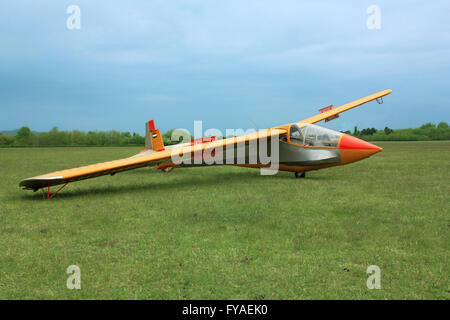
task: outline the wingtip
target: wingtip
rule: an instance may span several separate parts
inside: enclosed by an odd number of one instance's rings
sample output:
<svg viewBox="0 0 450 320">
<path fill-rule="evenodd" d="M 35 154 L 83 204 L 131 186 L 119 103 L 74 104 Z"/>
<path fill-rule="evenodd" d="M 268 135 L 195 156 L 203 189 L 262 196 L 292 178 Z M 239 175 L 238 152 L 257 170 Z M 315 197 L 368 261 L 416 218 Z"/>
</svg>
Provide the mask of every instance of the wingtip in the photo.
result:
<svg viewBox="0 0 450 320">
<path fill-rule="evenodd" d="M 61 176 L 58 176 L 54 177 L 36 177 L 24 179 L 19 183 L 19 187 L 20 187 L 25 190 L 35 190 L 39 189 L 43 187 L 51 186 L 61 184 L 64 182 Z"/>
</svg>

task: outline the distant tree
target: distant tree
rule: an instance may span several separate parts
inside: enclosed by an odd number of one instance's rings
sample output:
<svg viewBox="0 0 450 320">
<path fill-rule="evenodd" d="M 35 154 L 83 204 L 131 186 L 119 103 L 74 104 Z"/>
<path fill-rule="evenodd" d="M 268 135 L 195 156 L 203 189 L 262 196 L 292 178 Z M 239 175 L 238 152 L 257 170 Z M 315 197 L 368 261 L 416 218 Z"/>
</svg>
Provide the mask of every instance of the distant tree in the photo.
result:
<svg viewBox="0 0 450 320">
<path fill-rule="evenodd" d="M 87 134 L 86 138 L 88 146 L 89 145 L 98 145 L 97 136 L 96 137 L 96 132 L 91 131 L 90 130 Z"/>
<path fill-rule="evenodd" d="M 16 139 L 14 136 L 12 136 L 0 134 L 0 145 L 9 145 L 13 144 Z"/>
<path fill-rule="evenodd" d="M 106 133 L 103 131 L 98 131 L 100 132 L 96 132 L 97 140 L 98 145 L 106 145 L 108 140 Z"/>
<path fill-rule="evenodd" d="M 24 126 L 20 128 L 17 134 L 17 140 L 19 144 L 24 144 L 26 145 L 31 144 L 31 135 L 32 135 L 31 131 L 29 127 Z"/>
<path fill-rule="evenodd" d="M 386 126 L 384 129 L 384 133 L 387 135 L 391 134 L 394 130 Z"/>
<path fill-rule="evenodd" d="M 435 124 L 434 124 L 430 122 L 424 124 L 419 128 L 421 129 L 425 129 L 436 128 Z"/>
<path fill-rule="evenodd" d="M 360 135 L 374 135 L 372 134 L 376 133 L 377 130 L 374 128 L 368 128 L 361 130 Z"/>
<path fill-rule="evenodd" d="M 86 145 L 87 143 L 87 138 L 86 133 L 78 130 L 73 130 L 72 133 L 72 144 L 75 145 Z"/>
<path fill-rule="evenodd" d="M 130 140 L 130 144 L 141 145 L 145 144 L 145 138 L 138 134 L 134 132 Z"/>
<path fill-rule="evenodd" d="M 130 143 L 130 140 L 131 136 L 130 132 L 121 132 L 120 135 L 120 145 L 126 145 Z"/>
<path fill-rule="evenodd" d="M 358 136 L 360 133 L 358 130 L 357 126 L 355 126 L 354 129 L 353 134 L 354 136 Z"/>
<path fill-rule="evenodd" d="M 24 126 L 22 127 L 21 127 L 17 133 L 17 138 L 22 139 L 27 138 L 31 136 L 31 131 L 29 127 Z"/>
<path fill-rule="evenodd" d="M 48 136 L 49 134 L 49 143 L 52 145 L 62 145 L 61 141 L 60 140 L 59 134 L 59 130 L 57 126 L 55 126 L 49 131 Z"/>
<path fill-rule="evenodd" d="M 445 122 L 440 122 L 437 127 L 440 129 L 445 129 L 449 128 L 449 125 Z"/>
</svg>

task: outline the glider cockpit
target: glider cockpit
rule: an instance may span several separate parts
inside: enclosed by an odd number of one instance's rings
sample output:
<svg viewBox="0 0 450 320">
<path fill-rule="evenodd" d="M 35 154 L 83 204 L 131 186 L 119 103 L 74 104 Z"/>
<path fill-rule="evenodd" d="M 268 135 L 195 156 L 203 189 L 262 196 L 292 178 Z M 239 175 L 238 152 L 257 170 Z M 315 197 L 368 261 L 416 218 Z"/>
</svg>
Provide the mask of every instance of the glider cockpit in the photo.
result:
<svg viewBox="0 0 450 320">
<path fill-rule="evenodd" d="M 298 124 L 294 123 L 289 126 L 289 134 L 287 138 L 287 142 L 294 145 L 302 147 L 315 147 L 336 148 L 338 147 L 339 141 L 343 134 L 339 132 L 316 125 L 312 124 L 302 123 Z"/>
</svg>

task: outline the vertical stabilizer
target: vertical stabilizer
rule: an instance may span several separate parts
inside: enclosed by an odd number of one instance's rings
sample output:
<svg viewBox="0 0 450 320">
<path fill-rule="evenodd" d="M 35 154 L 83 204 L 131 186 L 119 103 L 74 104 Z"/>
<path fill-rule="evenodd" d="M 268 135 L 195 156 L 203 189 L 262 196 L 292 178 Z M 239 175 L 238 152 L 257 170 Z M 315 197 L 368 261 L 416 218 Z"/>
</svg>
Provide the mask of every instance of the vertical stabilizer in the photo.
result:
<svg viewBox="0 0 450 320">
<path fill-rule="evenodd" d="M 162 151 L 165 149 L 160 130 L 155 128 L 154 120 L 149 120 L 151 121 L 146 122 L 146 130 L 145 145 L 146 149 L 149 149 L 157 151 Z"/>
</svg>

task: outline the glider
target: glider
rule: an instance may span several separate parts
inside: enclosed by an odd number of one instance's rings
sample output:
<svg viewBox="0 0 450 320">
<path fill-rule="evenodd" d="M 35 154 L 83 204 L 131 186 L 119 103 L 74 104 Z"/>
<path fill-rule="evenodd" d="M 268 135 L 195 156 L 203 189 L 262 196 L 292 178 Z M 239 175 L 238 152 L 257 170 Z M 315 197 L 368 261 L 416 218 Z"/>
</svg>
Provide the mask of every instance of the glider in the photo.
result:
<svg viewBox="0 0 450 320">
<path fill-rule="evenodd" d="M 105 175 L 114 175 L 119 172 L 150 166 L 166 172 L 178 167 L 195 166 L 202 166 L 212 164 L 230 164 L 222 162 L 211 163 L 211 159 L 229 154 L 235 159 L 231 164 L 237 166 L 257 168 L 266 168 L 270 166 L 257 155 L 252 155 L 251 146 L 257 146 L 252 153 L 259 152 L 263 141 L 270 141 L 270 145 L 276 139 L 278 154 L 277 170 L 294 172 L 296 178 L 304 178 L 306 171 L 314 170 L 351 163 L 368 157 L 382 150 L 380 147 L 346 134 L 316 125 L 321 120 L 329 121 L 339 117 L 340 113 L 374 100 L 379 103 L 383 102 L 382 98 L 393 91 L 387 89 L 334 108 L 333 105 L 320 109 L 318 114 L 303 120 L 262 130 L 242 136 L 220 139 L 212 136 L 170 146 L 164 146 L 160 130 L 155 128 L 153 119 L 146 123 L 146 149 L 138 154 L 127 158 L 54 172 L 22 180 L 18 185 L 24 189 L 36 191 L 42 189 L 43 199 L 51 198 L 69 183 Z M 56 192 L 50 195 L 50 186 L 63 185 Z M 239 147 L 243 147 L 245 157 L 237 158 Z"/>
</svg>

